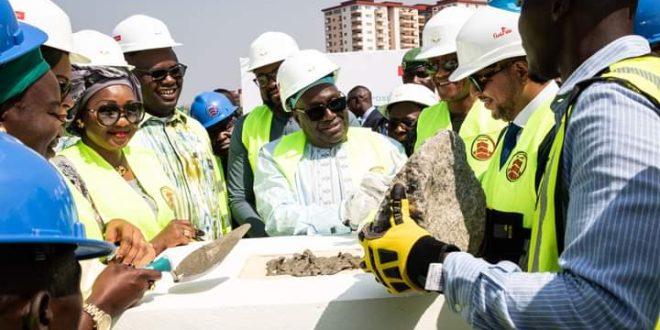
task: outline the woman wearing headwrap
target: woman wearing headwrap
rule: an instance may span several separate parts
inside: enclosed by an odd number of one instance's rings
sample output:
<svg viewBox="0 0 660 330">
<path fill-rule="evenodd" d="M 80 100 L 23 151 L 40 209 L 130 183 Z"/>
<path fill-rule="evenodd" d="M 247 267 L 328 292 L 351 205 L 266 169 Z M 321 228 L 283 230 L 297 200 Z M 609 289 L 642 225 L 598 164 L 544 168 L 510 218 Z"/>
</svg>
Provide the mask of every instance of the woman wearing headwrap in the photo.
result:
<svg viewBox="0 0 660 330">
<path fill-rule="evenodd" d="M 78 96 L 78 101 L 74 108 L 75 118 L 69 129 L 74 134 L 80 136 L 80 140 L 74 145 L 62 151 L 60 155 L 68 159 L 84 184 L 85 193 L 101 218 L 99 225 L 103 226 L 102 220 L 117 218 L 125 219 L 137 226 L 152 244 L 158 254 L 167 248 L 188 243 L 195 235 L 196 231 L 187 220 L 175 220 L 179 204 L 174 186 L 169 182 L 156 157 L 151 151 L 128 147 L 128 143 L 135 133 L 144 115 L 139 82 L 125 70 L 111 67 L 74 67 L 73 77 L 74 91 Z"/>
</svg>

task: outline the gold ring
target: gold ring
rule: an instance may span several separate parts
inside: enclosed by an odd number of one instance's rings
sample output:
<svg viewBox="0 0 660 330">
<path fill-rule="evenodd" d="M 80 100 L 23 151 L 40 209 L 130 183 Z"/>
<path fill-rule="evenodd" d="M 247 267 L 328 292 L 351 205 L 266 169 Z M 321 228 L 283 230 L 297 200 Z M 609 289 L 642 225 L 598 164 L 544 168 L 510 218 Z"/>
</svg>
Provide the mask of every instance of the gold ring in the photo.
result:
<svg viewBox="0 0 660 330">
<path fill-rule="evenodd" d="M 188 230 L 184 230 L 183 233 L 184 236 L 188 238 L 190 238 L 190 231 Z"/>
</svg>

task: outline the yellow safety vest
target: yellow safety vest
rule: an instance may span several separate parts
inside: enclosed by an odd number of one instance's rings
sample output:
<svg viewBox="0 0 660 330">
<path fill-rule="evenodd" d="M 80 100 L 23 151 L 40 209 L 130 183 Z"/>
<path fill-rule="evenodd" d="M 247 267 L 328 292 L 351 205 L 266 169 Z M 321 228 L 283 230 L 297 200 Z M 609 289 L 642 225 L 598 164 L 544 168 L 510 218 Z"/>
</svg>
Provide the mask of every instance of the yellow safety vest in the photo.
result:
<svg viewBox="0 0 660 330">
<path fill-rule="evenodd" d="M 270 142 L 270 132 L 273 114 L 270 108 L 264 104 L 253 109 L 246 117 L 243 124 L 241 140 L 246 149 L 248 155 L 248 159 L 253 173 L 255 172 L 259 151 L 261 147 Z"/>
<path fill-rule="evenodd" d="M 483 103 L 476 100 L 468 113 L 459 131 L 459 135 L 465 144 L 467 160 L 478 178 L 487 170 L 496 147 L 498 137 L 503 128 L 506 126 L 506 122 L 492 118 L 491 112 L 484 107 Z M 440 130 L 452 130 L 450 114 L 447 102 L 441 101 L 440 103 L 428 108 L 425 108 L 421 113 L 417 123 L 417 138 L 414 149 L 416 152 L 426 140 L 436 135 Z"/>
<path fill-rule="evenodd" d="M 556 272 L 560 270 L 559 263 L 559 248 L 557 240 L 556 223 L 562 215 L 556 212 L 556 194 L 558 175 L 560 170 L 562 153 L 567 121 L 572 113 L 573 105 L 577 100 L 577 95 L 568 100 L 563 96 L 558 96 L 554 102 L 568 102 L 568 109 L 562 118 L 556 133 L 550 152 L 549 160 L 539 189 L 539 200 L 535 211 L 528 265 L 529 272 Z M 643 56 L 638 58 L 627 59 L 611 65 L 608 71 L 592 81 L 610 81 L 620 83 L 652 100 L 657 104 L 660 97 L 660 88 L 657 83 L 660 79 L 660 58 L 653 56 Z"/>
<path fill-rule="evenodd" d="M 346 144 L 348 157 L 350 163 L 351 177 L 354 188 L 357 188 L 360 184 L 364 175 L 374 168 L 381 167 L 385 173 L 394 172 L 392 168 L 393 163 L 390 151 L 383 148 L 384 138 L 377 133 L 372 132 L 371 129 L 350 127 L 348 131 Z M 287 180 L 292 190 L 295 186 L 295 176 L 298 168 L 298 164 L 303 155 L 305 146 L 307 141 L 305 135 L 301 130 L 282 137 L 273 151 L 273 157 L 279 169 Z"/>
<path fill-rule="evenodd" d="M 95 151 L 80 140 L 74 145 L 59 153 L 69 159 L 84 182 L 88 190 L 90 196 L 104 223 L 116 218 L 126 220 L 140 229 L 147 240 L 154 238 L 174 217 L 174 210 L 178 196 L 173 184 L 169 182 L 166 175 L 162 170 L 156 156 L 148 150 L 128 147 L 124 148 L 123 152 L 137 180 L 146 193 L 155 201 L 157 208 L 156 215 L 148 203 L 120 176 L 118 172 Z"/>
<path fill-rule="evenodd" d="M 535 110 L 525 125 L 514 148 L 503 166 L 500 169 L 500 160 L 502 155 L 503 143 L 499 143 L 488 169 L 482 178 L 481 183 L 486 196 L 487 205 L 486 236 L 483 249 L 485 259 L 493 263 L 503 260 L 508 260 L 518 264 L 524 252 L 525 241 L 529 239 L 535 207 L 537 187 L 536 181 L 539 156 L 539 148 L 554 124 L 554 114 L 550 108 L 551 98 Z"/>
</svg>

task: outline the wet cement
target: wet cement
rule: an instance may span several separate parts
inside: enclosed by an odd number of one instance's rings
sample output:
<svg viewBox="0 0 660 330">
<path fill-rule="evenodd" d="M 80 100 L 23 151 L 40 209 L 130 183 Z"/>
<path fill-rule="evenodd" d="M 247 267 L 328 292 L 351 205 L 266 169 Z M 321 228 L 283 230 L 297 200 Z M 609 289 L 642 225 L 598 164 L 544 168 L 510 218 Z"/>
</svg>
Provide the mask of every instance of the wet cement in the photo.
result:
<svg viewBox="0 0 660 330">
<path fill-rule="evenodd" d="M 310 250 L 306 250 L 301 254 L 294 254 L 292 258 L 278 257 L 267 262 L 267 276 L 290 275 L 298 277 L 309 276 L 332 275 L 344 270 L 357 269 L 362 258 L 348 253 L 338 253 L 338 255 L 333 257 L 316 257 Z"/>
</svg>

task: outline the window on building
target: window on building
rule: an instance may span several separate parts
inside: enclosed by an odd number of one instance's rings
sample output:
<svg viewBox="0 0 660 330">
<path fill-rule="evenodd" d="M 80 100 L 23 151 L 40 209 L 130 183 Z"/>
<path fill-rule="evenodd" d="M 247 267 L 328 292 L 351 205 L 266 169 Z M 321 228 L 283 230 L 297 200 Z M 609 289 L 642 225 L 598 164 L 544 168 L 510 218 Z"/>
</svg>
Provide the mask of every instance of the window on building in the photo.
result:
<svg viewBox="0 0 660 330">
<path fill-rule="evenodd" d="M 351 9 L 353 11 L 358 9 L 358 6 L 351 6 L 350 10 Z"/>
<path fill-rule="evenodd" d="M 342 34 L 345 36 L 347 36 L 347 33 L 345 32 Z"/>
<path fill-rule="evenodd" d="M 369 22 L 364 23 L 367 25 L 365 26 L 373 26 L 373 23 Z"/>
</svg>

